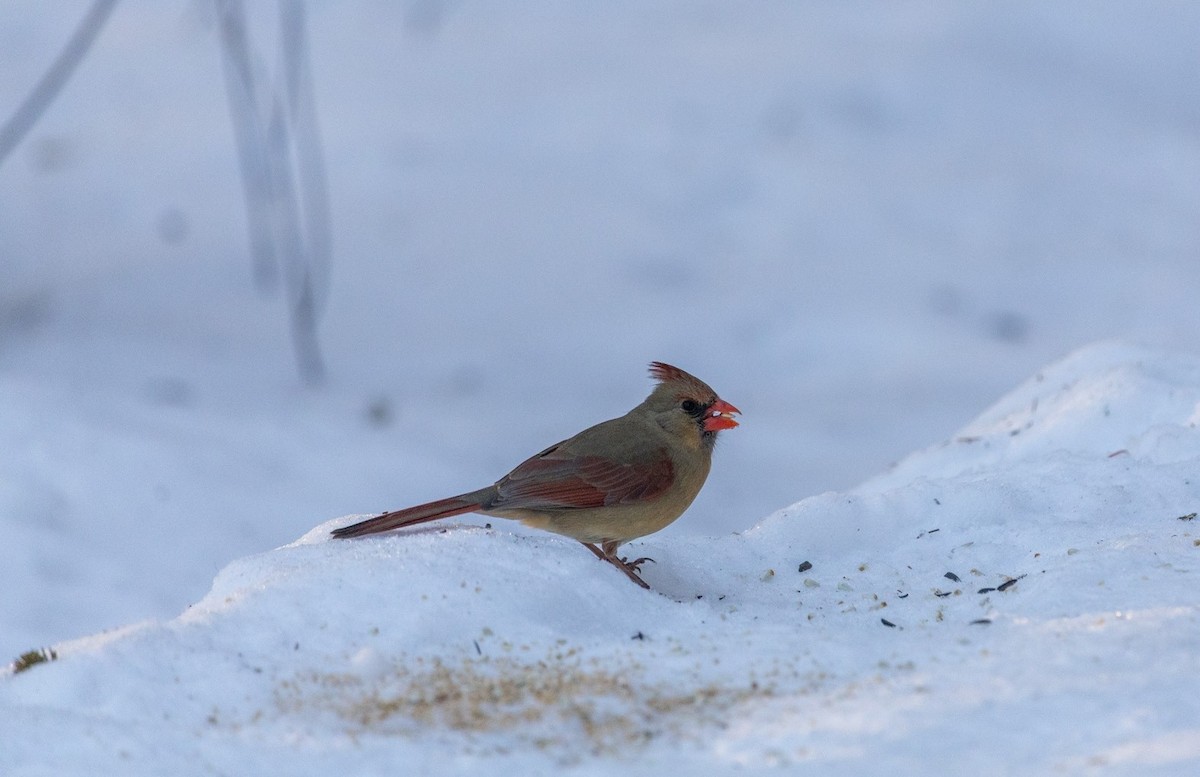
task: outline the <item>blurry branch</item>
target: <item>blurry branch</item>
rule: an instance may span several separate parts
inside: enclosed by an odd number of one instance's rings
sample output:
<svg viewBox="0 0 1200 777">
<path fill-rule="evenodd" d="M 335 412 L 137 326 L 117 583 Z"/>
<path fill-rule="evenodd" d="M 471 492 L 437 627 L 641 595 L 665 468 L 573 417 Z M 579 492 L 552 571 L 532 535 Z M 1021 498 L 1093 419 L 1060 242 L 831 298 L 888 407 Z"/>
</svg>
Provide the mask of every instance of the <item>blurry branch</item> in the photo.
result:
<svg viewBox="0 0 1200 777">
<path fill-rule="evenodd" d="M 306 233 L 312 289 L 314 312 L 323 309 L 328 288 L 331 256 L 331 230 L 325 166 L 316 108 L 306 33 L 305 7 L 302 0 L 285 0 L 282 9 L 283 45 L 288 101 L 290 107 L 301 196 L 301 208 L 307 227 Z"/>
<path fill-rule="evenodd" d="M 258 94 L 263 77 L 260 66 L 251 60 L 243 7 L 240 1 L 219 2 L 220 35 L 227 93 L 237 146 L 247 210 L 251 253 L 254 264 L 254 279 L 261 290 L 269 290 L 277 283 L 275 248 L 271 219 L 274 196 L 271 191 L 272 180 L 267 169 L 266 130 L 257 106 L 265 99 Z"/>
<path fill-rule="evenodd" d="M 0 128 L 0 166 L 19 144 L 55 98 L 93 44 L 115 5 L 116 0 L 95 0 L 61 53 L 32 91 L 9 119 Z"/>
<path fill-rule="evenodd" d="M 317 322 L 326 297 L 331 250 L 330 225 L 325 172 L 316 115 L 302 0 L 280 0 L 280 52 L 283 87 L 268 86 L 264 67 L 249 38 L 243 0 L 217 0 L 226 85 L 243 181 L 255 279 L 261 289 L 274 288 L 281 272 L 288 298 L 293 343 L 301 376 L 310 383 L 320 382 L 325 372 L 316 333 Z"/>
<path fill-rule="evenodd" d="M 280 51 L 283 86 L 273 88 L 267 84 L 263 66 L 249 40 L 243 0 L 216 0 L 227 90 L 242 175 L 255 280 L 261 290 L 274 289 L 282 272 L 288 299 L 292 338 L 300 374 L 308 383 L 319 383 L 325 372 L 316 333 L 319 316 L 325 302 L 331 256 L 331 234 L 326 179 L 313 92 L 303 0 L 280 0 Z M 6 123 L 0 126 L 0 166 L 45 112 L 91 47 L 116 4 L 116 0 L 95 0 L 57 59 Z"/>
</svg>

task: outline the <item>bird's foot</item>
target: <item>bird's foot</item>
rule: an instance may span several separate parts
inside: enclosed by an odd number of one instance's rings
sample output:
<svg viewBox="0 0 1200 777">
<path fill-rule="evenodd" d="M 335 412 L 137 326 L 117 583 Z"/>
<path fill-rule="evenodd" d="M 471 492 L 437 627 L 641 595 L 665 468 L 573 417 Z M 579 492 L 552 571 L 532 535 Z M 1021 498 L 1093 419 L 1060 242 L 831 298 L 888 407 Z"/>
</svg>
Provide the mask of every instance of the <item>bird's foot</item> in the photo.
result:
<svg viewBox="0 0 1200 777">
<path fill-rule="evenodd" d="M 641 557 L 630 562 L 627 558 L 622 557 L 620 560 L 624 565 L 636 571 L 640 571 L 640 566 L 646 562 L 656 563 L 655 559 L 648 557 Z"/>
<path fill-rule="evenodd" d="M 633 564 L 628 564 L 622 559 L 614 556 L 604 559 L 626 574 L 629 579 L 636 584 L 645 589 L 650 589 L 649 584 L 644 581 L 638 574 L 638 563 L 646 559 L 641 559 Z"/>
<path fill-rule="evenodd" d="M 615 555 L 616 543 L 605 542 L 602 549 L 592 543 L 582 542 L 599 559 L 611 564 L 620 570 L 634 583 L 645 589 L 651 588 L 638 574 L 638 569 L 643 562 L 654 560 L 645 557 L 629 562 Z"/>
</svg>

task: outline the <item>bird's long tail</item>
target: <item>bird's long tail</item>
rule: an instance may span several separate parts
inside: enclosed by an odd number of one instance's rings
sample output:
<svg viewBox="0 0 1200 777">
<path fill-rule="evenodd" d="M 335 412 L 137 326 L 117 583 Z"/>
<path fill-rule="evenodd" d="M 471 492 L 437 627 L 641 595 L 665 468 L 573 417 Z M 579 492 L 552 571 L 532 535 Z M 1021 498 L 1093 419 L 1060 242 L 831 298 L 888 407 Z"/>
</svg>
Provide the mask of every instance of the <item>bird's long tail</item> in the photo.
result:
<svg viewBox="0 0 1200 777">
<path fill-rule="evenodd" d="M 482 509 L 490 488 L 391 512 L 347 526 L 336 529 L 331 532 L 335 538 L 349 538 L 388 531 L 397 528 L 420 524 Z"/>
</svg>

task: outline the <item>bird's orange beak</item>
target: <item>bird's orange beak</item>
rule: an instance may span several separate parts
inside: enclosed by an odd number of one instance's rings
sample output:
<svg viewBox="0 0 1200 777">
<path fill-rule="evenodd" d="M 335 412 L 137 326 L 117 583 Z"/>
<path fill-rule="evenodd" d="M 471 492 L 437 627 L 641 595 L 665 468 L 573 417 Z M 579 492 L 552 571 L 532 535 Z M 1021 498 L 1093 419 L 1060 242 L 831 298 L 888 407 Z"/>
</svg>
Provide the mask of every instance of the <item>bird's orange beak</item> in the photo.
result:
<svg viewBox="0 0 1200 777">
<path fill-rule="evenodd" d="M 740 414 L 740 410 L 724 400 L 718 399 L 708 408 L 703 425 L 704 431 L 716 431 L 734 428 L 740 424 L 733 418 L 733 414 Z"/>
</svg>

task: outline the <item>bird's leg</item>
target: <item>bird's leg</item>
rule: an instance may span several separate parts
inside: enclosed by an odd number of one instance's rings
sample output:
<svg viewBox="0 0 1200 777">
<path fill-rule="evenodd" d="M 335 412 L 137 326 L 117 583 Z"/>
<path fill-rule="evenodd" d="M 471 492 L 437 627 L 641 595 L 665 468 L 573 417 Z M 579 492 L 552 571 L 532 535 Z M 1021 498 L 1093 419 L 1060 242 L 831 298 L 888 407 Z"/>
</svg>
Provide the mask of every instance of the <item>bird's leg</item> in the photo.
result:
<svg viewBox="0 0 1200 777">
<path fill-rule="evenodd" d="M 612 564 L 626 574 L 629 579 L 642 588 L 649 589 L 649 585 L 637 574 L 639 565 L 647 559 L 640 559 L 630 564 L 615 554 L 620 542 L 612 540 L 601 543 L 602 552 L 599 557 Z"/>
<path fill-rule="evenodd" d="M 630 566 L 620 559 L 615 557 L 605 559 L 625 573 L 628 578 L 637 585 L 645 589 L 650 589 L 649 584 L 644 581 L 637 573 L 636 568 Z"/>
<path fill-rule="evenodd" d="M 607 541 L 602 543 L 602 547 L 597 547 L 595 543 L 580 542 L 586 547 L 599 559 L 613 565 L 619 569 L 636 584 L 649 590 L 649 585 L 637 575 L 637 566 L 647 559 L 640 559 L 632 564 L 628 564 L 623 559 L 616 557 L 615 552 L 619 544 L 615 541 Z"/>
<path fill-rule="evenodd" d="M 622 565 L 637 572 L 642 564 L 646 562 L 656 563 L 655 559 L 648 557 L 641 557 L 635 560 L 631 561 L 624 557 L 618 557 L 615 555 L 619 543 L 612 541 L 603 543 L 603 551 L 596 548 L 593 544 L 585 543 L 600 559 L 605 560 L 618 559 Z"/>
</svg>

